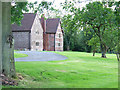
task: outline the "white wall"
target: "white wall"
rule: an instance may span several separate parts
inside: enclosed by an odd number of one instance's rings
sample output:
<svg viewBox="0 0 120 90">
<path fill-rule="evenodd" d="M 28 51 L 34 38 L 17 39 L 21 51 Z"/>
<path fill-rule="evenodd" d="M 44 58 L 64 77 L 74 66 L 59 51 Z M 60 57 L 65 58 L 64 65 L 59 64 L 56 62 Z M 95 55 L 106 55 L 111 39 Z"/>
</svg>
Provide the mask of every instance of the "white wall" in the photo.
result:
<svg viewBox="0 0 120 90">
<path fill-rule="evenodd" d="M 63 51 L 63 35 L 60 23 L 59 23 L 57 31 L 55 35 L 55 51 Z M 59 39 L 59 33 L 61 37 Z M 60 43 L 60 46 L 58 46 L 58 43 Z"/>
<path fill-rule="evenodd" d="M 37 14 L 33 24 L 31 31 L 31 50 L 37 50 L 42 51 L 43 49 L 43 30 L 40 22 L 39 17 Z M 36 42 L 39 42 L 39 46 L 36 46 Z"/>
</svg>

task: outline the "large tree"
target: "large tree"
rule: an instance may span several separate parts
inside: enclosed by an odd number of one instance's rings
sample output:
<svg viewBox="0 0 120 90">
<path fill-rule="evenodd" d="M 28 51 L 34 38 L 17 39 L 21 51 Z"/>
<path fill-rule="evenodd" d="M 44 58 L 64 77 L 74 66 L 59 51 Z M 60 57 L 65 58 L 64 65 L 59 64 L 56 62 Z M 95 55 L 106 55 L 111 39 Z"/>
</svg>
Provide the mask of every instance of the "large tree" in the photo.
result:
<svg viewBox="0 0 120 90">
<path fill-rule="evenodd" d="M 2 15 L 1 13 L 2 19 L 2 27 L 1 25 L 2 29 L 2 35 L 0 35 L 1 36 L 0 38 L 2 38 L 2 52 L 1 50 L 2 54 L 2 59 L 0 64 L 1 68 L 2 66 L 1 73 L 7 76 L 8 77 L 15 77 L 16 73 L 15 75 L 15 68 L 14 53 L 14 41 L 11 28 L 11 24 L 17 23 L 19 26 L 21 23 L 22 18 L 23 20 L 23 12 L 28 12 L 30 8 L 31 10 L 32 8 L 35 13 L 36 13 L 38 10 L 40 14 L 41 12 L 39 11 L 41 11 L 40 7 L 44 8 L 49 9 L 49 5 L 50 5 L 52 4 L 44 1 L 42 1 L 38 6 L 37 8 L 36 6 L 34 5 L 38 3 L 37 2 L 33 3 L 23 2 L 17 2 L 13 5 L 15 6 L 11 6 L 11 2 L 0 2 L 0 3 L 2 7 L 0 7 L 1 11 L 2 9 Z"/>
<path fill-rule="evenodd" d="M 117 39 L 117 43 L 116 47 L 117 49 L 116 53 L 118 61 L 120 60 L 120 1 L 114 3 L 115 7 L 115 11 L 116 19 L 117 31 L 118 29 L 117 34 L 118 32 L 117 36 L 118 38 Z"/>
<path fill-rule="evenodd" d="M 13 40 L 11 26 L 11 3 L 9 2 L 2 2 L 2 73 L 9 77 L 15 76 L 15 71 L 14 62 L 13 47 Z"/>
<path fill-rule="evenodd" d="M 1 13 L 2 19 L 1 21 L 2 25 L 2 30 L 1 28 L 2 32 L 2 60 L 1 67 L 2 65 L 1 73 L 7 76 L 8 77 L 15 77 L 15 69 L 14 54 L 14 45 L 12 32 L 11 27 L 11 23 L 17 22 L 15 23 L 20 24 L 20 20 L 21 20 L 23 16 L 22 17 L 23 11 L 26 11 L 26 7 L 25 7 L 27 4 L 27 2 L 21 3 L 16 3 L 16 5 L 15 6 L 11 6 L 11 2 L 0 2 L 2 7 L 1 6 L 2 14 Z"/>
<path fill-rule="evenodd" d="M 108 34 L 111 33 L 113 34 L 110 34 L 109 38 L 110 39 L 106 41 L 110 41 L 110 44 L 108 45 L 110 49 L 110 50 L 115 51 L 113 52 L 117 54 L 116 55 L 119 62 L 120 58 L 120 1 L 115 1 L 113 2 L 104 2 L 105 5 L 108 5 L 109 8 L 113 8 L 114 12 L 115 19 L 113 24 L 112 22 L 112 26 L 108 29 L 113 29 L 111 28 L 115 29 L 111 31 L 113 32 L 109 32 L 110 30 L 106 33 Z"/>
<path fill-rule="evenodd" d="M 80 42 L 78 41 L 80 37 L 78 34 L 82 34 L 77 31 L 81 30 L 86 34 L 85 37 L 89 37 L 87 36 L 90 35 L 89 39 L 86 39 L 86 42 L 89 41 L 89 45 L 94 49 L 97 47 L 97 49 L 99 45 L 101 50 L 102 56 L 104 58 L 106 57 L 106 53 L 111 47 L 115 47 L 115 41 L 118 40 L 116 35 L 118 30 L 116 27 L 116 19 L 117 19 L 115 15 L 113 10 L 107 6 L 113 5 L 112 4 L 112 2 L 92 2 L 86 5 L 86 7 L 81 10 L 81 9 L 77 7 L 79 3 L 80 2 L 71 1 L 73 2 L 69 1 L 66 0 L 63 4 L 62 2 L 63 9 L 68 13 L 64 16 L 62 21 L 63 27 L 65 34 L 64 39 L 65 43 L 63 43 L 67 46 L 70 46 L 70 48 L 73 46 L 67 44 L 69 43 L 66 42 L 74 42 L 72 45 L 75 47 L 75 42 L 76 41 L 83 44 L 84 43 L 80 41 Z M 94 38 L 97 38 L 97 42 L 94 41 Z M 79 43 L 78 47 L 80 48 L 81 46 Z M 117 17 L 119 16 L 117 13 Z M 77 33 L 76 35 L 74 34 Z M 75 40 L 73 39 L 75 38 Z M 118 9 L 117 10 L 118 12 Z M 80 30 L 77 30 L 78 29 Z M 84 38 L 83 39 L 84 41 Z M 96 44 L 98 45 L 95 45 Z"/>
<path fill-rule="evenodd" d="M 62 27 L 64 30 L 64 44 L 66 48 L 64 49 L 69 50 L 73 50 L 77 43 L 77 37 L 78 33 L 77 33 L 79 29 L 78 28 L 77 26 L 76 28 L 76 22 L 75 18 L 76 17 L 72 18 L 72 15 L 65 15 L 62 19 Z"/>
<path fill-rule="evenodd" d="M 79 37 L 80 35 L 79 34 L 81 29 L 78 24 L 78 20 L 77 11 L 78 9 L 75 7 L 76 3 L 75 1 L 69 1 L 65 0 L 65 2 L 63 3 L 61 3 L 61 5 L 63 9 L 61 12 L 65 13 L 65 16 L 63 13 L 61 16 L 62 20 L 61 18 L 62 22 L 62 27 L 64 31 L 64 50 L 81 50 L 84 48 L 78 46 L 80 45 L 79 42 L 80 44 L 79 40 L 80 41 Z"/>
<path fill-rule="evenodd" d="M 108 48 L 107 45 L 106 41 L 108 41 L 103 38 L 107 37 L 104 35 L 110 35 L 106 33 L 109 28 L 110 31 L 109 27 L 112 26 L 113 23 L 115 18 L 112 9 L 105 7 L 103 3 L 99 2 L 92 2 L 94 3 L 90 3 L 86 5 L 86 8 L 83 8 L 84 12 L 82 14 L 82 23 L 84 26 L 85 24 L 87 28 L 88 26 L 92 28 L 91 29 L 95 32 L 94 33 L 99 39 L 101 50 L 103 59 L 104 58 L 106 58 L 106 52 Z M 107 38 L 108 40 L 110 39 L 108 38 Z"/>
<path fill-rule="evenodd" d="M 2 72 L 2 3 L 0 1 L 0 75 Z M 0 84 L 1 86 L 1 82 Z M 0 88 L 1 88 L 1 87 L 0 86 Z"/>
</svg>

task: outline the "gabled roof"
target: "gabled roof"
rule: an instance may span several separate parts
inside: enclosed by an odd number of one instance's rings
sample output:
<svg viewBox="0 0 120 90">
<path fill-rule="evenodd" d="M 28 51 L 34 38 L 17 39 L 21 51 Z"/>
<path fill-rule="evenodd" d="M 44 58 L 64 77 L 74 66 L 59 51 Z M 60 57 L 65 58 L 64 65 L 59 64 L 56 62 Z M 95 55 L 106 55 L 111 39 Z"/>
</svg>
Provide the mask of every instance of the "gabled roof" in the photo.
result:
<svg viewBox="0 0 120 90">
<path fill-rule="evenodd" d="M 24 17 L 21 21 L 21 26 L 17 25 L 18 24 L 13 24 L 12 27 L 12 31 L 23 31 L 21 32 L 26 31 L 31 31 L 32 26 L 35 18 L 36 16 L 36 14 L 32 13 L 27 13 L 23 14 L 24 16 Z M 58 26 L 60 22 L 60 18 L 50 18 L 46 20 L 46 33 L 56 33 Z"/>
<path fill-rule="evenodd" d="M 27 13 L 23 14 L 24 16 L 24 17 L 21 21 L 21 26 L 16 25 L 18 24 L 13 24 L 12 27 L 12 31 L 31 31 L 32 26 L 35 18 L 36 14 L 32 13 Z"/>
<path fill-rule="evenodd" d="M 50 18 L 46 20 L 46 33 L 56 33 L 58 26 L 60 22 L 60 18 Z"/>
</svg>

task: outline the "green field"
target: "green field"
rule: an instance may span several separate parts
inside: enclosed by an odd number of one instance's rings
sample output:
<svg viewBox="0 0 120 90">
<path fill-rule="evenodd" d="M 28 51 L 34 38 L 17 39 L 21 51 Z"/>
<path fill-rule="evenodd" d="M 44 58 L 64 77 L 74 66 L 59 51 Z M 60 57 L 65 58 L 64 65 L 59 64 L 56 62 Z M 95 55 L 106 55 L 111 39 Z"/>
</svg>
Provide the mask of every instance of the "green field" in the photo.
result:
<svg viewBox="0 0 120 90">
<path fill-rule="evenodd" d="M 106 59 L 102 58 L 100 58 L 101 54 L 98 54 L 94 57 L 93 58 L 92 53 L 76 52 L 54 52 L 68 57 L 68 59 L 67 60 L 57 61 L 39 62 L 16 62 L 16 71 L 23 76 L 23 79 L 19 81 L 19 86 L 16 87 L 19 88 L 58 88 L 118 88 L 118 62 L 115 55 L 113 54 L 107 54 L 107 58 Z"/>
<path fill-rule="evenodd" d="M 14 53 L 15 57 L 16 58 L 27 57 L 29 55 L 17 53 Z"/>
</svg>

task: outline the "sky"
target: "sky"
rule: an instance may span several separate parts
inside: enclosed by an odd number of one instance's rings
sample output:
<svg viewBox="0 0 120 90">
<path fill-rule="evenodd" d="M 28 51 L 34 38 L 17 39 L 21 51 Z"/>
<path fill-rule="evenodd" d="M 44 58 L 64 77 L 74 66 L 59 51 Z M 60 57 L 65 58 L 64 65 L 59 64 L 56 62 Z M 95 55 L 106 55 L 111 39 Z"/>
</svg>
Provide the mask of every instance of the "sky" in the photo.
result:
<svg viewBox="0 0 120 90">
<path fill-rule="evenodd" d="M 66 0 L 45 0 L 45 1 L 52 2 L 54 1 L 54 7 L 55 5 L 58 10 L 60 7 L 60 3 L 62 3 Z M 85 7 L 84 6 L 89 3 L 89 1 L 101 1 L 103 0 L 78 0 L 80 1 L 82 2 L 78 5 L 81 7 Z M 37 1 L 39 3 L 43 0 L 28 0 L 28 2 L 33 2 Z M 106 0 L 108 1 L 112 1 L 114 0 Z M 116 0 L 114 1 L 119 1 L 120 0 Z M 69 0 L 67 1 L 71 1 L 73 0 Z M 75 0 L 77 1 L 79 1 L 77 0 Z"/>
<path fill-rule="evenodd" d="M 53 2 L 54 1 L 54 5 L 53 6 L 57 9 L 61 9 L 60 3 L 66 2 L 64 1 L 66 0 L 45 0 L 43 1 Z M 91 1 L 103 1 L 101 0 L 79 0 L 81 3 L 77 4 L 76 6 L 81 8 L 82 10 L 82 7 L 86 7 L 84 6 L 89 3 Z M 42 3 L 40 2 L 44 0 L 28 0 L 28 2 L 33 2 L 37 1 L 39 3 L 37 4 Z M 73 0 L 69 0 L 67 1 L 71 1 Z M 120 0 L 116 0 L 114 1 L 118 1 Z M 79 1 L 77 0 L 75 0 L 77 1 Z M 109 1 L 111 0 L 107 0 Z"/>
<path fill-rule="evenodd" d="M 57 6 L 59 6 L 59 3 L 66 1 L 64 0 L 44 0 L 47 1 L 51 2 L 55 1 L 54 5 L 55 4 Z M 93 1 L 103 1 L 101 0 L 80 0 L 82 3 L 83 4 L 85 5 L 86 2 Z M 40 3 L 42 0 L 27 0 L 30 2 L 35 2 L 36 1 Z M 108 1 L 112 1 L 114 0 L 106 0 Z M 114 1 L 119 1 L 120 0 L 116 0 Z M 67 1 L 71 1 L 73 0 L 69 0 Z M 77 0 L 75 1 L 78 1 Z"/>
<path fill-rule="evenodd" d="M 45 0 L 43 1 L 53 2 L 54 1 L 53 7 L 57 8 L 55 9 L 60 9 L 61 11 L 62 7 L 61 9 L 60 3 L 62 3 L 66 1 L 64 0 Z M 80 4 L 76 6 L 78 6 L 82 7 L 81 8 L 85 6 L 88 2 L 88 0 L 80 0 L 82 3 L 78 3 Z M 34 3 L 36 1 L 39 3 L 37 4 L 41 3 L 42 0 L 28 0 L 28 2 L 30 2 Z M 47 18 L 47 15 L 46 10 L 44 13 Z M 66 14 L 63 10 L 63 15 Z M 71 1 L 73 0 L 69 0 L 67 1 Z M 77 1 L 79 0 L 77 0 L 75 0 Z M 53 14 L 52 12 L 51 14 Z M 87 2 L 86 3 L 86 1 L 87 1 Z"/>
<path fill-rule="evenodd" d="M 44 0 L 49 2 L 53 2 L 54 1 L 54 6 L 56 6 L 57 9 L 59 9 L 60 8 L 60 3 L 63 3 L 65 0 Z M 88 3 L 88 0 L 80 0 L 82 3 L 81 3 L 81 7 L 82 7 L 86 5 L 86 3 Z M 28 0 L 29 2 L 34 2 L 37 1 L 39 4 L 42 0 Z M 72 0 L 68 0 L 68 1 L 72 1 Z M 77 0 L 77 1 L 79 1 Z M 87 2 L 86 2 L 87 1 Z"/>
</svg>

